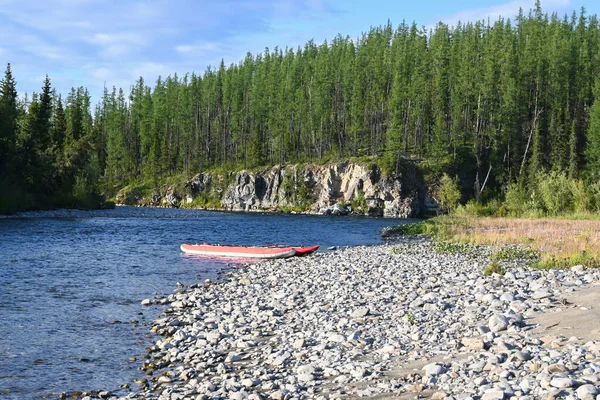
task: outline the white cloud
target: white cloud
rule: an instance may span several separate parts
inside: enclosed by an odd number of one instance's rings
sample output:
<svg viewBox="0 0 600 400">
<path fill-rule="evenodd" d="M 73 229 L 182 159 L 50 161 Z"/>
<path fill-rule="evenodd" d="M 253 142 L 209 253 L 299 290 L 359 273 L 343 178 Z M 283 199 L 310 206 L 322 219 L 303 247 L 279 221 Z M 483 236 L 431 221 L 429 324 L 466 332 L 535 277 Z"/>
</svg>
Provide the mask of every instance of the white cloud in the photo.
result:
<svg viewBox="0 0 600 400">
<path fill-rule="evenodd" d="M 130 44 L 143 45 L 146 43 L 146 40 L 142 34 L 134 32 L 117 32 L 113 33 L 97 33 L 87 39 L 91 43 L 102 46 L 108 46 L 118 44 L 126 43 Z"/>
<path fill-rule="evenodd" d="M 99 80 L 105 80 L 103 81 L 110 79 L 114 77 L 114 75 L 110 69 L 106 68 L 99 68 L 92 71 L 92 77 Z"/>
<path fill-rule="evenodd" d="M 217 43 L 213 42 L 203 41 L 205 42 L 200 42 L 192 45 L 186 44 L 176 46 L 175 49 L 178 53 L 184 54 L 188 54 L 193 53 L 197 55 L 205 55 L 205 54 L 218 52 L 222 50 L 222 46 Z"/>
<path fill-rule="evenodd" d="M 146 81 L 156 79 L 160 74 L 163 78 L 174 72 L 171 68 L 165 65 L 160 63 L 150 62 L 144 62 L 132 68 L 130 75 L 129 73 L 131 79 L 136 79 L 142 76 Z"/>
</svg>

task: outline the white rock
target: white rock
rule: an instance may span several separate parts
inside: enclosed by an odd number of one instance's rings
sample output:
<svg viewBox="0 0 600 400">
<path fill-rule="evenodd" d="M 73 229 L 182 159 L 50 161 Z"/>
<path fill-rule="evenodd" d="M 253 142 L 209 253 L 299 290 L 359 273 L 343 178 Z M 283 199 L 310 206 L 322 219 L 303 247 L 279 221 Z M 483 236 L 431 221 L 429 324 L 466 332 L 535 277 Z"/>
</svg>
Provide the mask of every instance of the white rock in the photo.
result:
<svg viewBox="0 0 600 400">
<path fill-rule="evenodd" d="M 296 373 L 299 374 L 314 374 L 315 372 L 315 367 L 311 365 L 302 365 L 298 367 L 297 366 Z"/>
<path fill-rule="evenodd" d="M 507 318 L 501 315 L 497 314 L 496 314 L 491 317 L 490 318 L 488 322 L 488 326 L 492 332 L 496 333 L 507 329 L 508 325 L 509 322 Z"/>
<path fill-rule="evenodd" d="M 368 307 L 359 307 L 359 308 L 353 311 L 352 313 L 352 317 L 357 319 L 358 318 L 362 318 L 368 315 L 370 311 Z"/>
<path fill-rule="evenodd" d="M 505 395 L 504 391 L 495 389 L 491 389 L 493 390 L 488 391 L 482 395 L 481 400 L 500 400 L 504 399 Z"/>
<path fill-rule="evenodd" d="M 446 370 L 446 368 L 436 363 L 430 363 L 432 364 L 428 364 L 421 369 L 425 371 L 425 376 L 437 376 L 444 373 Z"/>
<path fill-rule="evenodd" d="M 298 381 L 302 383 L 312 382 L 315 379 L 313 374 L 309 373 L 300 373 L 302 374 L 298 374 Z"/>
<path fill-rule="evenodd" d="M 586 274 L 585 273 L 585 267 L 582 265 L 576 265 L 572 267 L 571 266 L 570 270 L 578 275 Z"/>
<path fill-rule="evenodd" d="M 573 387 L 575 383 L 572 378 L 566 377 L 555 377 L 551 379 L 550 384 L 552 386 L 557 388 L 561 388 L 561 389 Z"/>
<path fill-rule="evenodd" d="M 532 296 L 533 299 L 538 300 L 539 300 L 553 296 L 553 293 L 548 290 L 544 289 L 540 289 L 540 290 L 535 291 Z"/>
<path fill-rule="evenodd" d="M 577 396 L 581 399 L 585 399 L 586 397 L 590 397 L 595 396 L 598 392 L 598 390 L 594 385 L 590 384 L 584 384 L 577 388 L 576 391 Z"/>
</svg>

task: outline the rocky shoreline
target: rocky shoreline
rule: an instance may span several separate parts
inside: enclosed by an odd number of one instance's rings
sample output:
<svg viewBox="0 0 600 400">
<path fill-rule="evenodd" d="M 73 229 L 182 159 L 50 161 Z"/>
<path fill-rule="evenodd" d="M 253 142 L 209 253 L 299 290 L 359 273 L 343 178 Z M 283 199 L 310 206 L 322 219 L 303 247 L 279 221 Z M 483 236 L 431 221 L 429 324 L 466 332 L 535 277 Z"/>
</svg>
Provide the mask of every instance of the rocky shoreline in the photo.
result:
<svg viewBox="0 0 600 400">
<path fill-rule="evenodd" d="M 415 238 L 374 246 L 346 248 L 332 253 L 320 253 L 309 257 L 270 261 L 247 265 L 228 272 L 220 280 L 179 289 L 166 300 L 171 304 L 161 318 L 155 321 L 152 331 L 162 336 L 148 350 L 148 358 L 143 364 L 147 377 L 139 381 L 144 391 L 127 395 L 126 399 L 220 399 L 385 398 L 482 399 L 539 398 L 600 399 L 600 320 L 596 309 L 570 303 L 569 296 L 600 288 L 600 271 L 579 266 L 563 271 L 544 271 L 528 269 L 521 260 L 505 263 L 506 275 L 483 276 L 482 271 L 489 262 L 490 252 L 482 249 L 474 254 L 438 254 L 426 238 Z M 590 325 L 571 334 L 568 326 L 570 311 L 578 311 Z M 544 327 L 536 319 L 545 315 L 559 315 L 565 322 Z M 597 304 L 599 291 L 595 291 L 592 304 Z"/>
<path fill-rule="evenodd" d="M 206 172 L 197 174 L 187 181 L 172 185 L 165 185 L 150 192 L 145 192 L 129 186 L 118 192 L 115 198 L 117 204 L 140 206 L 163 206 L 249 212 L 297 212 L 322 215 L 344 215 L 348 214 L 408 218 L 436 215 L 440 212 L 440 205 L 435 195 L 436 185 L 427 185 L 421 179 L 414 164 L 406 160 L 397 175 L 385 175 L 376 164 L 353 163 L 344 161 L 322 165 L 314 164 L 278 165 L 255 171 L 243 170 L 224 174 Z"/>
</svg>

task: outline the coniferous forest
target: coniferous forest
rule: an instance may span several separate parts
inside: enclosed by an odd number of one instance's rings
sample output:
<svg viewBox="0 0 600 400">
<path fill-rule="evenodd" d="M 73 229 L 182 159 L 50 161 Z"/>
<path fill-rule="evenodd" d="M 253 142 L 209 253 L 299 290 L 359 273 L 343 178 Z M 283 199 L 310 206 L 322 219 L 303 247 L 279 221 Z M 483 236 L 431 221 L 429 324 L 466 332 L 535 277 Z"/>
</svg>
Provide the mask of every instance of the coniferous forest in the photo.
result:
<svg viewBox="0 0 600 400">
<path fill-rule="evenodd" d="M 340 36 L 321 44 L 311 41 L 296 49 L 268 49 L 227 66 L 210 67 L 201 75 L 158 77 L 155 83 L 138 80 L 127 89 L 105 89 L 103 98 L 94 106 L 85 87 L 75 88 L 65 96 L 55 92 L 48 77 L 39 93 L 17 96 L 17 84 L 8 64 L 0 89 L 0 206 L 6 210 L 26 207 L 92 205 L 100 201 L 100 193 L 114 195 L 114 189 L 137 181 L 158 184 L 175 175 L 189 177 L 210 169 L 234 170 L 286 163 L 323 162 L 353 158 L 375 160 L 387 173 L 397 173 L 400 164 L 409 160 L 439 174 L 445 172 L 458 177 L 464 198 L 501 198 L 512 184 L 527 190 L 541 173 L 553 172 L 589 184 L 598 182 L 600 167 L 600 28 L 597 16 L 587 16 L 585 10 L 565 16 L 544 14 L 538 1 L 535 8 L 511 20 L 467 22 L 451 27 L 440 22 L 432 31 L 404 22 L 395 28 L 391 23 L 371 29 L 358 38 Z"/>
</svg>

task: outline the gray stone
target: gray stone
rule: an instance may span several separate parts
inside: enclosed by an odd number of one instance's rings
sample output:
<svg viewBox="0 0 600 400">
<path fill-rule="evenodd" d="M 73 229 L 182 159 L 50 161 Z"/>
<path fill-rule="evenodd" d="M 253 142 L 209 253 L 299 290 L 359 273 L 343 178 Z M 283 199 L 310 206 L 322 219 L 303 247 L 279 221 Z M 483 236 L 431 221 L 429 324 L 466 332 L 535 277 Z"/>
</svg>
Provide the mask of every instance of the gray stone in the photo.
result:
<svg viewBox="0 0 600 400">
<path fill-rule="evenodd" d="M 355 318 L 362 318 L 368 315 L 370 311 L 368 307 L 360 307 L 352 312 L 352 317 Z"/>
<path fill-rule="evenodd" d="M 315 379 L 313 374 L 309 373 L 302 373 L 298 374 L 298 381 L 302 383 L 312 382 Z"/>
<path fill-rule="evenodd" d="M 532 298 L 536 300 L 539 300 L 551 297 L 553 296 L 553 293 L 551 291 L 544 289 L 540 289 L 542 290 L 538 290 L 533 293 Z"/>
<path fill-rule="evenodd" d="M 446 368 L 436 363 L 432 363 L 423 367 L 422 370 L 424 370 L 426 376 L 437 376 L 446 372 Z"/>
<path fill-rule="evenodd" d="M 494 390 L 496 389 L 488 391 L 481 396 L 481 400 L 503 400 L 505 396 L 505 395 L 504 391 L 500 390 Z"/>
<path fill-rule="evenodd" d="M 565 388 L 569 388 L 574 387 L 575 383 L 572 378 L 566 377 L 555 377 L 551 379 L 550 384 L 550 385 L 554 387 L 563 389 Z"/>
<path fill-rule="evenodd" d="M 595 386 L 591 384 L 586 384 L 579 386 L 576 390 L 576 392 L 577 396 L 581 399 L 585 399 L 586 397 L 590 397 L 594 396 L 598 393 L 598 389 Z"/>
<path fill-rule="evenodd" d="M 501 315 L 497 314 L 496 314 L 491 317 L 490 318 L 488 322 L 488 326 L 492 332 L 496 333 L 507 329 L 509 322 L 507 318 Z"/>
</svg>

